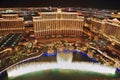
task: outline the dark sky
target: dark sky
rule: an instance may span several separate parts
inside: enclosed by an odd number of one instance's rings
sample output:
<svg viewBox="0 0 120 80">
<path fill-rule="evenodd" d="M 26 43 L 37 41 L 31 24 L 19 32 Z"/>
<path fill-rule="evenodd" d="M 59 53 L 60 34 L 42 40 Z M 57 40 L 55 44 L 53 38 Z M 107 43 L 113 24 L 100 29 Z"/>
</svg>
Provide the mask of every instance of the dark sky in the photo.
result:
<svg viewBox="0 0 120 80">
<path fill-rule="evenodd" d="M 40 7 L 50 6 L 59 7 L 57 6 L 66 7 L 84 7 L 99 8 L 113 9 L 117 9 L 120 10 L 120 0 L 0 0 L 0 7 L 37 7 L 41 6 Z"/>
</svg>

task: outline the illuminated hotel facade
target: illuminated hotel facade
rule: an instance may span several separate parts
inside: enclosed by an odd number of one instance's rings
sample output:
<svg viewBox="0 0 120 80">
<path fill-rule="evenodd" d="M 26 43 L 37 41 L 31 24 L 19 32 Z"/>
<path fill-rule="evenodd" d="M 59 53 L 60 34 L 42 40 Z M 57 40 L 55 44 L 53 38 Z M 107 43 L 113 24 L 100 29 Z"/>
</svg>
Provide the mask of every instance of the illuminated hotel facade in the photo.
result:
<svg viewBox="0 0 120 80">
<path fill-rule="evenodd" d="M 19 14 L 2 14 L 2 18 L 0 18 L 0 34 L 4 34 L 15 33 L 19 33 L 24 32 L 24 19 L 23 18 L 19 18 L 18 15 Z"/>
<path fill-rule="evenodd" d="M 111 16 L 113 17 L 120 18 L 120 12 L 116 13 L 118 14 L 112 13 Z"/>
<path fill-rule="evenodd" d="M 82 16 L 78 16 L 78 13 L 76 12 L 62 12 L 61 9 L 58 9 L 57 12 L 39 12 L 39 15 L 41 16 L 37 17 L 33 17 L 34 26 L 34 30 L 36 38 L 39 38 L 44 37 L 48 35 L 73 35 L 80 36 L 83 30 L 84 22 L 84 17 Z"/>
<path fill-rule="evenodd" d="M 111 41 L 112 41 L 116 42 L 120 44 L 120 34 L 119 36 L 120 32 L 120 23 L 119 25 L 120 22 L 112 20 L 111 21 L 107 20 L 103 20 L 93 19 L 91 21 L 91 30 L 96 33 L 99 33 L 106 37 Z"/>
</svg>

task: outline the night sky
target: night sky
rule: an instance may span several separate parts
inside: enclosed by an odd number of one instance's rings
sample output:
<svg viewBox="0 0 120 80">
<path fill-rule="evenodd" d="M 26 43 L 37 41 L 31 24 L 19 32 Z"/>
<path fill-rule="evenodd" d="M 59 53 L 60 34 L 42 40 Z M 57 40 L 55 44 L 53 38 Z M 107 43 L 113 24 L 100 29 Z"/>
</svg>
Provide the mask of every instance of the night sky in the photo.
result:
<svg viewBox="0 0 120 80">
<path fill-rule="evenodd" d="M 59 7 L 88 7 L 95 8 L 99 8 L 104 9 L 102 8 L 109 9 L 116 9 L 120 10 L 120 0 L 0 0 L 0 7 L 44 7 L 48 6 Z"/>
</svg>

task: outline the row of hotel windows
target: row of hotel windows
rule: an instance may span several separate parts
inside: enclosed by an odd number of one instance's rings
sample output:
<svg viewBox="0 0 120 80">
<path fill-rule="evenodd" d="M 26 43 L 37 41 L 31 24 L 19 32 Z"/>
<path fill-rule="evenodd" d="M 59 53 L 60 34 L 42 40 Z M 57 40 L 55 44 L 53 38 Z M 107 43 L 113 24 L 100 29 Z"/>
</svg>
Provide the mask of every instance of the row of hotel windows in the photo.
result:
<svg viewBox="0 0 120 80">
<path fill-rule="evenodd" d="M 3 19 L 17 19 L 19 17 L 17 16 L 2 16 Z"/>
<path fill-rule="evenodd" d="M 0 21 L 0 29 L 5 28 L 19 28 L 24 27 L 24 25 L 23 21 Z"/>
<path fill-rule="evenodd" d="M 98 33 L 101 32 L 102 28 L 103 27 L 101 23 L 97 22 L 92 22 L 92 24 L 91 28 L 93 31 Z"/>
<path fill-rule="evenodd" d="M 110 24 L 106 24 L 104 30 L 105 34 L 108 36 L 112 36 L 119 41 L 120 41 L 120 27 L 111 25 Z"/>
<path fill-rule="evenodd" d="M 17 27 L 15 28 L 4 28 L 0 29 L 1 30 L 21 30 L 26 28 L 22 27 L 23 28 L 19 27 L 21 28 Z"/>
<path fill-rule="evenodd" d="M 71 18 L 69 19 L 73 18 L 77 18 L 77 14 L 41 14 L 39 15 L 43 18 Z"/>
<path fill-rule="evenodd" d="M 24 29 L 16 29 L 18 30 L 14 29 L 16 30 L 0 30 L 0 34 L 4 34 L 15 33 L 23 33 L 24 31 Z"/>
<path fill-rule="evenodd" d="M 104 34 L 109 37 L 113 36 L 111 37 L 114 38 L 118 40 L 119 42 L 120 40 L 120 34 L 119 36 L 120 32 L 120 26 L 115 25 L 107 23 L 101 24 L 103 23 L 98 22 L 94 22 L 93 20 L 92 25 L 91 29 L 92 28 L 91 30 L 95 32 L 97 31 L 98 32 L 102 32 L 102 34 Z"/>
<path fill-rule="evenodd" d="M 68 20 L 56 20 L 58 21 L 54 20 L 49 20 L 51 21 L 38 21 L 34 22 L 34 27 L 35 31 L 46 30 L 59 29 L 77 29 L 82 30 L 82 26 L 84 25 L 84 21 Z"/>
<path fill-rule="evenodd" d="M 77 35 L 79 37 L 82 33 L 82 31 L 78 30 L 49 30 L 49 31 L 35 32 L 35 37 L 39 37 L 38 38 L 40 37 L 44 37 L 48 35 L 62 35 L 60 34 L 65 35 Z"/>
</svg>

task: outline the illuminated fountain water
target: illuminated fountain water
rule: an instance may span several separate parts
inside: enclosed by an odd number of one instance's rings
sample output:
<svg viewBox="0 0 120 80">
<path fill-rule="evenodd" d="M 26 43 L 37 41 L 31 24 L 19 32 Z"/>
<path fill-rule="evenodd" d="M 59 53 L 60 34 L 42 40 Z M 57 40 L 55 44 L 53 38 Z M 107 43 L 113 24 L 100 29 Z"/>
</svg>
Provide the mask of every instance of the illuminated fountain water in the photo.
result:
<svg viewBox="0 0 120 80">
<path fill-rule="evenodd" d="M 72 63 L 73 55 L 72 51 L 59 51 L 61 52 L 57 53 L 56 58 L 57 58 L 57 62 L 33 62 L 25 63 L 18 65 L 14 67 L 13 67 L 7 71 L 8 73 L 8 77 L 12 78 L 25 74 L 38 71 L 53 69 L 66 69 L 73 70 L 88 71 L 95 72 L 105 74 L 115 74 L 115 72 L 116 68 L 105 66 L 98 64 L 91 63 L 85 62 L 76 62 Z"/>
<path fill-rule="evenodd" d="M 68 64 L 72 63 L 73 55 L 74 54 L 70 51 L 65 51 L 67 52 L 63 51 L 61 52 L 59 52 L 56 57 L 57 59 L 57 63 L 60 64 Z"/>
</svg>

